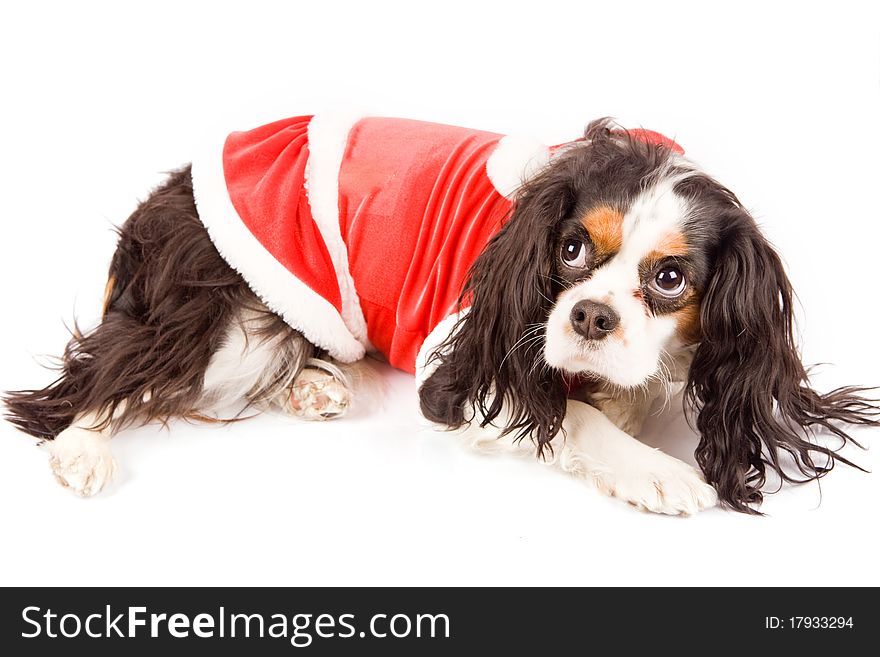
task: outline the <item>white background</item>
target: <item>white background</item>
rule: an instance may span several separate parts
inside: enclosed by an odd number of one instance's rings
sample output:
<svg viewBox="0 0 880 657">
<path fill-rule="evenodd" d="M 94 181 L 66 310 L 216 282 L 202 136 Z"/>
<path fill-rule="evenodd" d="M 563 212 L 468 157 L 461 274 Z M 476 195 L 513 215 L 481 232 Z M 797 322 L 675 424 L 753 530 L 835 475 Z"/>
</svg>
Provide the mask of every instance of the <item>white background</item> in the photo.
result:
<svg viewBox="0 0 880 657">
<path fill-rule="evenodd" d="M 234 120 L 247 111 L 261 119 L 354 106 L 368 111 L 538 136 L 551 144 L 577 137 L 589 119 L 611 114 L 630 127 L 643 125 L 675 137 L 693 157 L 741 197 L 782 252 L 799 297 L 805 361 L 826 363 L 816 381 L 823 390 L 842 383 L 880 383 L 876 337 L 880 88 L 880 23 L 871 3 L 834 2 L 819 10 L 804 3 L 704 3 L 468 2 L 339 4 L 317 0 L 307 3 L 52 3 L 5 3 L 0 15 L 0 149 L 2 318 L 0 388 L 40 387 L 52 378 L 37 362 L 61 352 L 74 313 L 85 327 L 95 321 L 118 225 L 168 170 L 188 161 L 205 130 L 255 125 Z M 770 517 L 754 518 L 715 509 L 686 520 L 646 515 L 531 461 L 470 454 L 450 436 L 421 430 L 412 378 L 384 368 L 385 395 L 343 421 L 313 426 L 275 415 L 224 428 L 173 424 L 169 432 L 150 427 L 120 435 L 112 444 L 122 472 L 111 489 L 91 500 L 79 500 L 53 482 L 43 449 L 4 422 L 0 429 L 0 584 L 289 584 L 603 584 L 878 584 L 877 477 L 840 467 L 817 486 L 786 489 L 764 503 Z M 650 441 L 687 458 L 695 441 L 675 412 L 652 420 Z M 876 450 L 848 453 L 870 469 L 879 464 Z M 857 435 L 876 446 L 880 431 L 862 431 Z"/>
</svg>

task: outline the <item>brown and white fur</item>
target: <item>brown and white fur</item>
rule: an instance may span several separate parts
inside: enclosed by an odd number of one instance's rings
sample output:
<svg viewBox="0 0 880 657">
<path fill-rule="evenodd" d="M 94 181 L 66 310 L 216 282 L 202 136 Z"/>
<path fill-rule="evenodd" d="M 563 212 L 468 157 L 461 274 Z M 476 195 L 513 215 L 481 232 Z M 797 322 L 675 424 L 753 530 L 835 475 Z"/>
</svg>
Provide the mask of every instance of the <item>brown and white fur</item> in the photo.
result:
<svg viewBox="0 0 880 657">
<path fill-rule="evenodd" d="M 418 374 L 422 413 L 430 420 L 461 431 L 470 443 L 485 449 L 536 450 L 544 460 L 642 509 L 669 514 L 690 514 L 720 502 L 738 511 L 755 512 L 768 469 L 790 482 L 816 480 L 845 458 L 810 438 L 816 428 L 851 442 L 843 424 L 877 425 L 877 410 L 852 387 L 821 394 L 810 388 L 792 333 L 792 290 L 779 259 L 734 195 L 686 160 L 662 146 L 633 139 L 601 120 L 589 125 L 584 140 L 567 148 L 519 190 L 510 219 L 474 263 L 461 297 L 469 307 L 437 328 L 422 347 Z M 196 213 L 189 167 L 172 174 L 124 223 L 110 270 L 101 325 L 86 334 L 75 333 L 66 350 L 60 377 L 45 389 L 8 393 L 9 419 L 26 432 L 48 440 L 51 467 L 59 482 L 85 497 L 101 491 L 116 471 L 108 439 L 127 426 L 177 417 L 211 420 L 217 409 L 241 401 L 253 409 L 278 408 L 307 419 L 324 420 L 344 415 L 353 394 L 354 366 L 338 364 L 268 310 L 218 254 Z M 702 472 L 637 440 L 650 404 L 678 381 L 685 386 L 685 402 L 702 437 L 695 455 Z"/>
</svg>

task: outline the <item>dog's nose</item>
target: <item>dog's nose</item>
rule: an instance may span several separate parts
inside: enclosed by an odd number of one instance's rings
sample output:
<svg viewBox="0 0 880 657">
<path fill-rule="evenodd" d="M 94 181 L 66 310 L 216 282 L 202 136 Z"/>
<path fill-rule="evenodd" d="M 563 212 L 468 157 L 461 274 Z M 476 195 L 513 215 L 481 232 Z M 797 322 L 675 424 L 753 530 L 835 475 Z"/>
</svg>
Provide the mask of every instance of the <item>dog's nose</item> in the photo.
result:
<svg viewBox="0 0 880 657">
<path fill-rule="evenodd" d="M 590 340 L 600 340 L 615 329 L 619 325 L 620 319 L 618 314 L 608 305 L 589 300 L 581 300 L 573 306 L 570 316 L 571 325 L 578 334 Z"/>
</svg>

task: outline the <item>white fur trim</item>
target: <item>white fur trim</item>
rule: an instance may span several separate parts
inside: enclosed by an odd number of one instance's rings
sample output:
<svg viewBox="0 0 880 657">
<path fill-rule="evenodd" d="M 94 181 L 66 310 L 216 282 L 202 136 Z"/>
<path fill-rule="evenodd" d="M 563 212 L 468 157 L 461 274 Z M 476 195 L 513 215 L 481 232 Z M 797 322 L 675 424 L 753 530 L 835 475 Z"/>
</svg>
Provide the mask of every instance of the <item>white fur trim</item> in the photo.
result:
<svg viewBox="0 0 880 657">
<path fill-rule="evenodd" d="M 550 162 L 550 149 L 535 138 L 509 135 L 502 138 L 486 162 L 487 173 L 495 188 L 499 193 L 508 198 L 512 198 L 521 185 L 530 179 Z"/>
<path fill-rule="evenodd" d="M 237 213 L 229 197 L 223 169 L 223 141 L 215 142 L 194 158 L 192 167 L 193 189 L 198 213 L 214 244 L 225 261 L 242 275 L 250 287 L 271 310 L 283 318 L 286 323 L 303 334 L 307 340 L 324 349 L 335 359 L 347 363 L 356 361 L 364 357 L 365 347 L 349 330 L 334 306 L 320 295 L 312 290 L 278 262 L 247 228 Z"/>
<path fill-rule="evenodd" d="M 415 360 L 415 367 L 416 389 L 420 389 L 424 383 L 436 370 L 440 364 L 438 359 L 429 359 L 433 353 L 451 334 L 459 318 L 468 312 L 469 308 L 465 308 L 459 313 L 454 313 L 441 320 L 423 341 Z"/>
<path fill-rule="evenodd" d="M 347 248 L 341 234 L 339 207 L 339 174 L 350 131 L 361 116 L 334 114 L 315 115 L 308 124 L 309 156 L 305 173 L 305 185 L 313 218 L 321 233 L 331 258 L 336 274 L 342 301 L 342 319 L 353 336 L 364 345 L 368 344 L 366 324 L 350 271 Z"/>
</svg>

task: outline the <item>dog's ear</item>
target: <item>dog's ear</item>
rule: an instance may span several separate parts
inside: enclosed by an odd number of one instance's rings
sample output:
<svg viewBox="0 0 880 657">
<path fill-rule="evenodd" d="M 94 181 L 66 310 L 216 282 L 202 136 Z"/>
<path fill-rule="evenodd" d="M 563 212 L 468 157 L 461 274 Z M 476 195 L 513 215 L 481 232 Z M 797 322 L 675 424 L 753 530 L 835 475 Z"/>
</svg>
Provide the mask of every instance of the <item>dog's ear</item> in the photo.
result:
<svg viewBox="0 0 880 657">
<path fill-rule="evenodd" d="M 818 479 L 833 467 L 836 460 L 854 465 L 833 450 L 810 441 L 810 429 L 824 429 L 838 436 L 843 442 L 854 441 L 839 424 L 877 424 L 876 409 L 858 395 L 860 388 L 842 388 L 823 395 L 812 389 L 798 353 L 793 331 L 793 291 L 778 255 L 759 231 L 753 219 L 738 206 L 719 219 L 723 234 L 701 306 L 702 338 L 690 368 L 686 397 L 697 412 L 696 424 L 701 436 L 695 455 L 709 483 L 715 486 L 723 504 L 740 511 L 757 513 L 750 505 L 760 504 L 768 467 L 786 482 L 800 482 Z"/>
<path fill-rule="evenodd" d="M 561 375 L 543 362 L 544 325 L 557 291 L 554 281 L 556 227 L 577 201 L 573 183 L 574 168 L 562 162 L 544 171 L 520 189 L 510 218 L 473 264 L 462 297 L 462 305 L 469 306 L 447 340 L 434 353 L 440 364 L 420 389 L 421 411 L 427 418 L 454 428 L 476 419 L 483 427 L 495 420 L 504 433 L 513 432 L 519 438 L 529 435 L 536 442 L 540 451 L 559 431 L 565 410 L 566 392 Z"/>
</svg>

